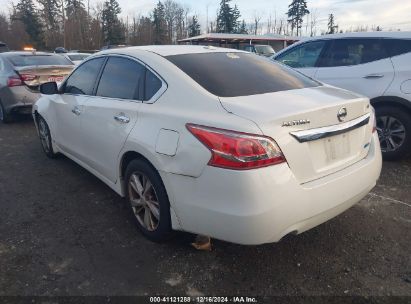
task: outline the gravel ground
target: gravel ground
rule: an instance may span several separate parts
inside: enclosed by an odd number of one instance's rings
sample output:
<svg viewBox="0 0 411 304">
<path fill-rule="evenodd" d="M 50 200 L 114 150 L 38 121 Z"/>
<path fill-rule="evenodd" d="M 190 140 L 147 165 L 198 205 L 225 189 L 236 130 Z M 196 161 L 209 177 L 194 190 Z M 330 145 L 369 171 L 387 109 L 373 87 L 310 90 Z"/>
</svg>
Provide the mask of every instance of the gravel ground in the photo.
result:
<svg viewBox="0 0 411 304">
<path fill-rule="evenodd" d="M 190 247 L 191 235 L 181 233 L 166 244 L 156 244 L 146 240 L 136 229 L 122 199 L 95 177 L 65 157 L 50 161 L 43 153 L 31 119 L 25 118 L 9 125 L 0 124 L 0 295 L 58 296 L 77 295 L 187 295 L 236 295 L 251 296 L 274 295 L 383 296 L 388 295 L 411 296 L 411 160 L 385 163 L 380 181 L 370 195 L 342 215 L 299 236 L 289 237 L 278 243 L 259 246 L 242 246 L 213 240 L 213 251 L 199 252 Z"/>
</svg>

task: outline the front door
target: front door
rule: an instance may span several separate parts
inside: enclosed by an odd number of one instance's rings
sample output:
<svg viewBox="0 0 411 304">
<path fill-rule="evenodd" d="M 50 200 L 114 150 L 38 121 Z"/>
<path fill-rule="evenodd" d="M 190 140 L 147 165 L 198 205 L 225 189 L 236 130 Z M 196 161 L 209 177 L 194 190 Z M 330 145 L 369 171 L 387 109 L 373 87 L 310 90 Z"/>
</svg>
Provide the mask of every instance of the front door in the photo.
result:
<svg viewBox="0 0 411 304">
<path fill-rule="evenodd" d="M 315 79 L 317 69 L 316 65 L 322 54 L 325 49 L 326 44 L 326 40 L 319 40 L 317 41 L 312 41 L 297 45 L 287 51 L 276 56 L 274 59 L 296 69 L 307 76 Z"/>
<path fill-rule="evenodd" d="M 97 77 L 105 60 L 101 57 L 87 61 L 83 64 L 72 73 L 63 85 L 60 95 L 54 101 L 53 106 L 55 113 L 55 129 L 57 133 L 55 137 L 56 142 L 62 150 L 80 160 L 84 161 L 84 153 L 81 132 L 82 116 L 84 112 L 84 106 L 92 94 Z"/>
</svg>

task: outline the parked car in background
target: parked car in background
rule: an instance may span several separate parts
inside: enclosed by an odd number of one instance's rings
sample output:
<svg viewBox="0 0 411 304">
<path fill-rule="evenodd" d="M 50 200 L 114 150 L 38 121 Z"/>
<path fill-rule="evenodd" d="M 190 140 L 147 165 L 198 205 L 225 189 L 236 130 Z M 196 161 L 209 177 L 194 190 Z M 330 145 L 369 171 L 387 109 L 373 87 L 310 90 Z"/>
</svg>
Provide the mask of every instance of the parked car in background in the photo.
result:
<svg viewBox="0 0 411 304">
<path fill-rule="evenodd" d="M 86 53 L 72 52 L 68 52 L 61 55 L 67 58 L 71 61 L 76 65 L 77 65 L 82 62 L 85 58 L 89 57 L 92 54 Z"/>
<path fill-rule="evenodd" d="M 411 32 L 374 32 L 372 33 L 351 33 L 320 36 L 297 43 L 277 53 L 272 58 L 294 68 L 308 76 L 332 85 L 363 94 L 371 99 L 371 104 L 375 107 L 377 115 L 377 128 L 383 154 L 385 159 L 391 160 L 398 159 L 411 153 Z"/>
<path fill-rule="evenodd" d="M 9 50 L 9 48 L 6 43 L 2 42 L 0 42 L 0 53 L 4 52 L 8 52 Z"/>
<path fill-rule="evenodd" d="M 243 51 L 244 49 L 245 51 L 255 53 L 262 56 L 269 57 L 273 56 L 275 53 L 274 49 L 269 45 L 263 45 L 256 44 L 252 45 L 247 45 L 243 47 Z"/>
<path fill-rule="evenodd" d="M 44 152 L 52 158 L 59 152 L 64 154 L 97 176 L 119 194 L 125 196 L 139 228 L 145 236 L 156 241 L 165 240 L 172 230 L 183 230 L 241 244 L 258 244 L 279 241 L 284 235 L 301 233 L 341 213 L 363 198 L 375 185 L 381 171 L 381 154 L 374 123 L 375 117 L 368 98 L 347 91 L 321 84 L 285 66 L 243 51 L 203 46 L 144 46 L 104 51 L 89 57 L 74 70 L 58 89 L 56 83 L 44 83 L 41 87 L 42 96 L 32 108 Z"/>
<path fill-rule="evenodd" d="M 65 76 L 69 74 L 74 67 L 73 63 L 64 57 L 57 54 L 31 51 L 29 52 L 22 51 L 18 52 L 8 52 L 0 54 L 0 121 L 7 122 L 11 121 L 13 113 L 31 113 L 32 104 L 41 96 L 38 90 L 40 84 L 51 81 L 62 82 Z"/>
</svg>

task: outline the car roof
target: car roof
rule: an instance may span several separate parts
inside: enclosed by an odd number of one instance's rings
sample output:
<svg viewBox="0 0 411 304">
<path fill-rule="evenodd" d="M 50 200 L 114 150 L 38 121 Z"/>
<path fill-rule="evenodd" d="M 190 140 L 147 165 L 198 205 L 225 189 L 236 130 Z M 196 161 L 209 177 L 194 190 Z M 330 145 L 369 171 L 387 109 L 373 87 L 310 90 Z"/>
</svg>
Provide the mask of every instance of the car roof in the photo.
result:
<svg viewBox="0 0 411 304">
<path fill-rule="evenodd" d="M 356 32 L 344 33 L 330 34 L 312 37 L 306 38 L 307 39 L 302 39 L 302 41 L 314 40 L 325 39 L 331 39 L 354 38 L 394 38 L 411 39 L 411 33 L 409 30 L 408 32 L 396 31 L 385 32 L 381 31 L 376 31 L 374 32 Z"/>
<path fill-rule="evenodd" d="M 126 47 L 125 48 L 104 50 L 99 52 L 99 54 L 108 54 L 112 53 L 117 54 L 134 55 L 141 51 L 151 52 L 164 57 L 165 56 L 202 53 L 229 53 L 236 52 L 247 53 L 240 50 L 224 48 L 210 46 L 190 45 L 150 45 L 148 46 Z"/>
</svg>

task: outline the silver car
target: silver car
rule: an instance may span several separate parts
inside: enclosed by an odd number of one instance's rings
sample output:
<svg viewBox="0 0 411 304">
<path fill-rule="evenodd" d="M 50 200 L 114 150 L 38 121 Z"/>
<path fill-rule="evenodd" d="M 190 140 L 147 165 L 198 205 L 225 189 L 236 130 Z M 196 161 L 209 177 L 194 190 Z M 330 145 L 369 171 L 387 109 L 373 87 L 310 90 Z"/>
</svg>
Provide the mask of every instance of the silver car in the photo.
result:
<svg viewBox="0 0 411 304">
<path fill-rule="evenodd" d="M 51 81 L 60 82 L 70 73 L 74 66 L 73 63 L 64 57 L 57 54 L 31 51 L 19 52 L 6 52 L 0 54 L 0 120 L 4 122 L 11 122 L 14 113 L 30 114 L 32 105 L 40 96 L 38 89 L 40 84 Z"/>
</svg>

